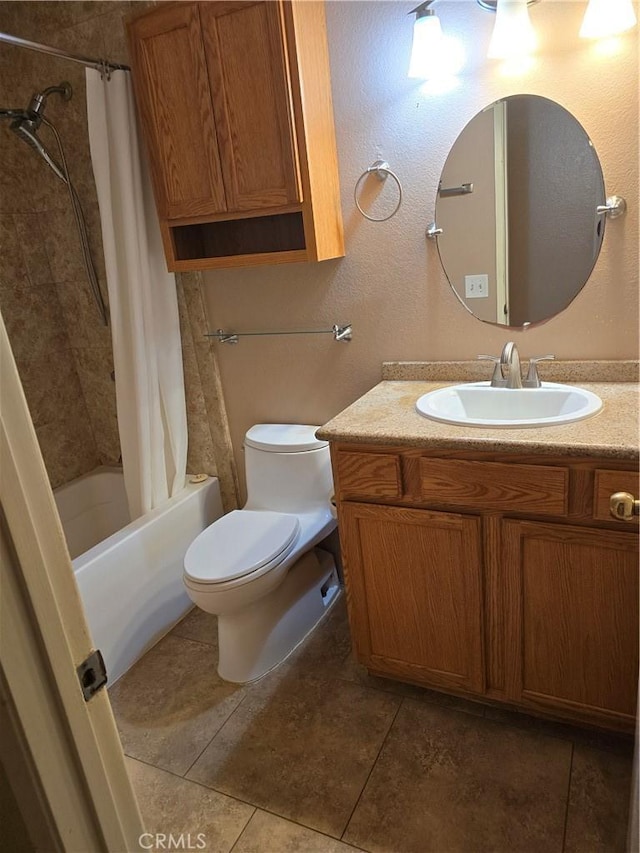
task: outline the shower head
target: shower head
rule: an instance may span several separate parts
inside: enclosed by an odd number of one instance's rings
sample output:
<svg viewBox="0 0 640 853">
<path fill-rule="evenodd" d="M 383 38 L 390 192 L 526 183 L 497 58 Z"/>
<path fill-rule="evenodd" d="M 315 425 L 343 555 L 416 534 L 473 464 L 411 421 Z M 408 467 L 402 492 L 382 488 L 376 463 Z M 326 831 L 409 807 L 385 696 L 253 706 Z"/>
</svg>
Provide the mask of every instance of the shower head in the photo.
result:
<svg viewBox="0 0 640 853">
<path fill-rule="evenodd" d="M 72 88 L 69 83 L 64 81 L 57 86 L 52 86 L 47 88 L 42 92 L 33 95 L 27 109 L 30 118 L 35 124 L 36 130 L 42 120 L 47 98 L 54 93 L 60 94 L 63 99 L 67 101 L 72 97 Z"/>
<path fill-rule="evenodd" d="M 42 158 L 52 170 L 60 180 L 67 184 L 68 180 L 62 169 L 56 162 L 36 134 L 37 125 L 33 121 L 23 118 L 19 118 L 11 124 L 10 129 L 29 144 Z"/>
<path fill-rule="evenodd" d="M 63 99 L 68 101 L 72 96 L 72 88 L 69 83 L 64 81 L 57 86 L 51 86 L 40 92 L 33 95 L 26 110 L 0 108 L 0 118 L 7 118 L 12 120 L 10 128 L 15 134 L 26 141 L 43 159 L 60 180 L 68 185 L 68 180 L 64 170 L 60 167 L 36 134 L 42 122 L 49 124 L 44 115 L 47 98 L 54 93 L 60 94 Z"/>
<path fill-rule="evenodd" d="M 67 82 L 64 81 L 57 86 L 51 86 L 42 91 L 33 95 L 26 110 L 16 109 L 0 108 L 0 118 L 17 119 L 23 119 L 31 122 L 33 126 L 32 129 L 37 130 L 44 118 L 44 111 L 47 99 L 51 94 L 56 93 L 60 94 L 64 101 L 68 101 L 72 96 L 72 86 Z"/>
</svg>

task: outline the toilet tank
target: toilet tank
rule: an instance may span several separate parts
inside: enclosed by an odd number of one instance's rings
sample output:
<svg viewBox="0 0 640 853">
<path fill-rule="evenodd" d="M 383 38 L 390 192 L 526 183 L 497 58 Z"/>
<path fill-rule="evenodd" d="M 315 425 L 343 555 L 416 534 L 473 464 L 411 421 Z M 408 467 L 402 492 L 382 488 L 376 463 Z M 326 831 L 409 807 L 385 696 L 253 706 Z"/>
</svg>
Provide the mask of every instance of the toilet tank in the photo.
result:
<svg viewBox="0 0 640 853">
<path fill-rule="evenodd" d="M 259 424 L 250 428 L 246 434 L 244 443 L 247 490 L 246 509 L 269 509 L 286 512 L 300 512 L 328 504 L 333 491 L 333 484 L 328 443 L 314 438 L 318 426 L 286 424 Z"/>
</svg>

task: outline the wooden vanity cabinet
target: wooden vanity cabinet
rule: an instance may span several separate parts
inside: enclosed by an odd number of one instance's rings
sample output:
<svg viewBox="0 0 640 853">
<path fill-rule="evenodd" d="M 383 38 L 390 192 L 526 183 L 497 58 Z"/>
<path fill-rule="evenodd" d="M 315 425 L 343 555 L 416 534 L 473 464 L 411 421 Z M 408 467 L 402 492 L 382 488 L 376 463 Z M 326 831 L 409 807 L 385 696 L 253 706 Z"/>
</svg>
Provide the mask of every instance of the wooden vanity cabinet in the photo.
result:
<svg viewBox="0 0 640 853">
<path fill-rule="evenodd" d="M 373 673 L 513 706 L 537 713 L 620 730 L 634 729 L 637 692 L 638 654 L 638 524 L 604 516 L 605 490 L 638 492 L 638 470 L 622 462 L 497 454 L 477 454 L 337 444 L 331 445 L 350 623 L 356 656 Z"/>
<path fill-rule="evenodd" d="M 503 569 L 507 600 L 505 634 L 514 653 L 505 654 L 505 693 L 512 699 L 539 707 L 559 709 L 587 718 L 592 715 L 615 725 L 633 724 L 637 693 L 638 655 L 638 544 L 637 535 L 615 531 L 508 519 L 503 523 Z"/>
<path fill-rule="evenodd" d="M 150 160 L 156 202 L 169 269 L 183 270 L 322 259 L 344 255 L 323 4 L 312 0 L 211 0 L 162 4 L 134 17 L 128 26 L 133 79 L 142 128 Z"/>
<path fill-rule="evenodd" d="M 401 679 L 426 682 L 435 686 L 477 692 L 483 692 L 482 637 L 481 532 L 479 519 L 458 514 L 345 502 L 341 507 L 340 520 L 344 561 L 347 566 L 354 639 L 359 659 L 372 669 L 385 672 Z"/>
</svg>

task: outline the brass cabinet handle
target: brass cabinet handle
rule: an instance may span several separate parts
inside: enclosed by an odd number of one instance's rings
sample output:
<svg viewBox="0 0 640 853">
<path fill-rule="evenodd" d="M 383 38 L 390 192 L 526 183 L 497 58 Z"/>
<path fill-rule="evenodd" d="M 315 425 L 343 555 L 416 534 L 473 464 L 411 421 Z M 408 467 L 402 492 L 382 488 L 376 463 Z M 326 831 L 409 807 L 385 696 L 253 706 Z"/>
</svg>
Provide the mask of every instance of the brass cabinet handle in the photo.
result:
<svg viewBox="0 0 640 853">
<path fill-rule="evenodd" d="M 628 521 L 634 517 L 640 515 L 640 500 L 634 499 L 633 495 L 627 492 L 616 492 L 610 496 L 610 512 L 613 517 L 619 520 Z"/>
</svg>

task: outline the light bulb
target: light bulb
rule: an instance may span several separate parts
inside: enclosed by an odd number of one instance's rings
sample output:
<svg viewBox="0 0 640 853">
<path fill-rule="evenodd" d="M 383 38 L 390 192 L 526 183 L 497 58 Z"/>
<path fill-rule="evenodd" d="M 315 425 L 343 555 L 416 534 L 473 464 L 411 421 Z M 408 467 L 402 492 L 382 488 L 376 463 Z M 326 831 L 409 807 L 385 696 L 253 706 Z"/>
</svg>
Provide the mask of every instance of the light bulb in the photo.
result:
<svg viewBox="0 0 640 853">
<path fill-rule="evenodd" d="M 412 50 L 408 75 L 411 78 L 427 79 L 432 75 L 438 57 L 442 51 L 443 35 L 439 18 L 433 14 L 416 17 L 414 24 Z"/>
<path fill-rule="evenodd" d="M 496 14 L 496 20 L 488 52 L 488 58 L 507 59 L 528 54 L 534 51 L 536 46 L 536 39 L 534 30 L 530 20 L 527 5 L 527 0 L 498 0 Z"/>
<path fill-rule="evenodd" d="M 579 35 L 584 38 L 604 38 L 621 33 L 636 25 L 636 17 L 631 0 L 590 0 L 582 24 Z"/>
<path fill-rule="evenodd" d="M 426 80 L 432 80 L 450 77 L 456 75 L 461 69 L 464 62 L 464 52 L 459 42 L 455 39 L 444 36 L 442 30 L 439 18 L 432 12 L 430 14 L 418 16 L 414 23 L 412 49 L 408 77 Z"/>
</svg>

